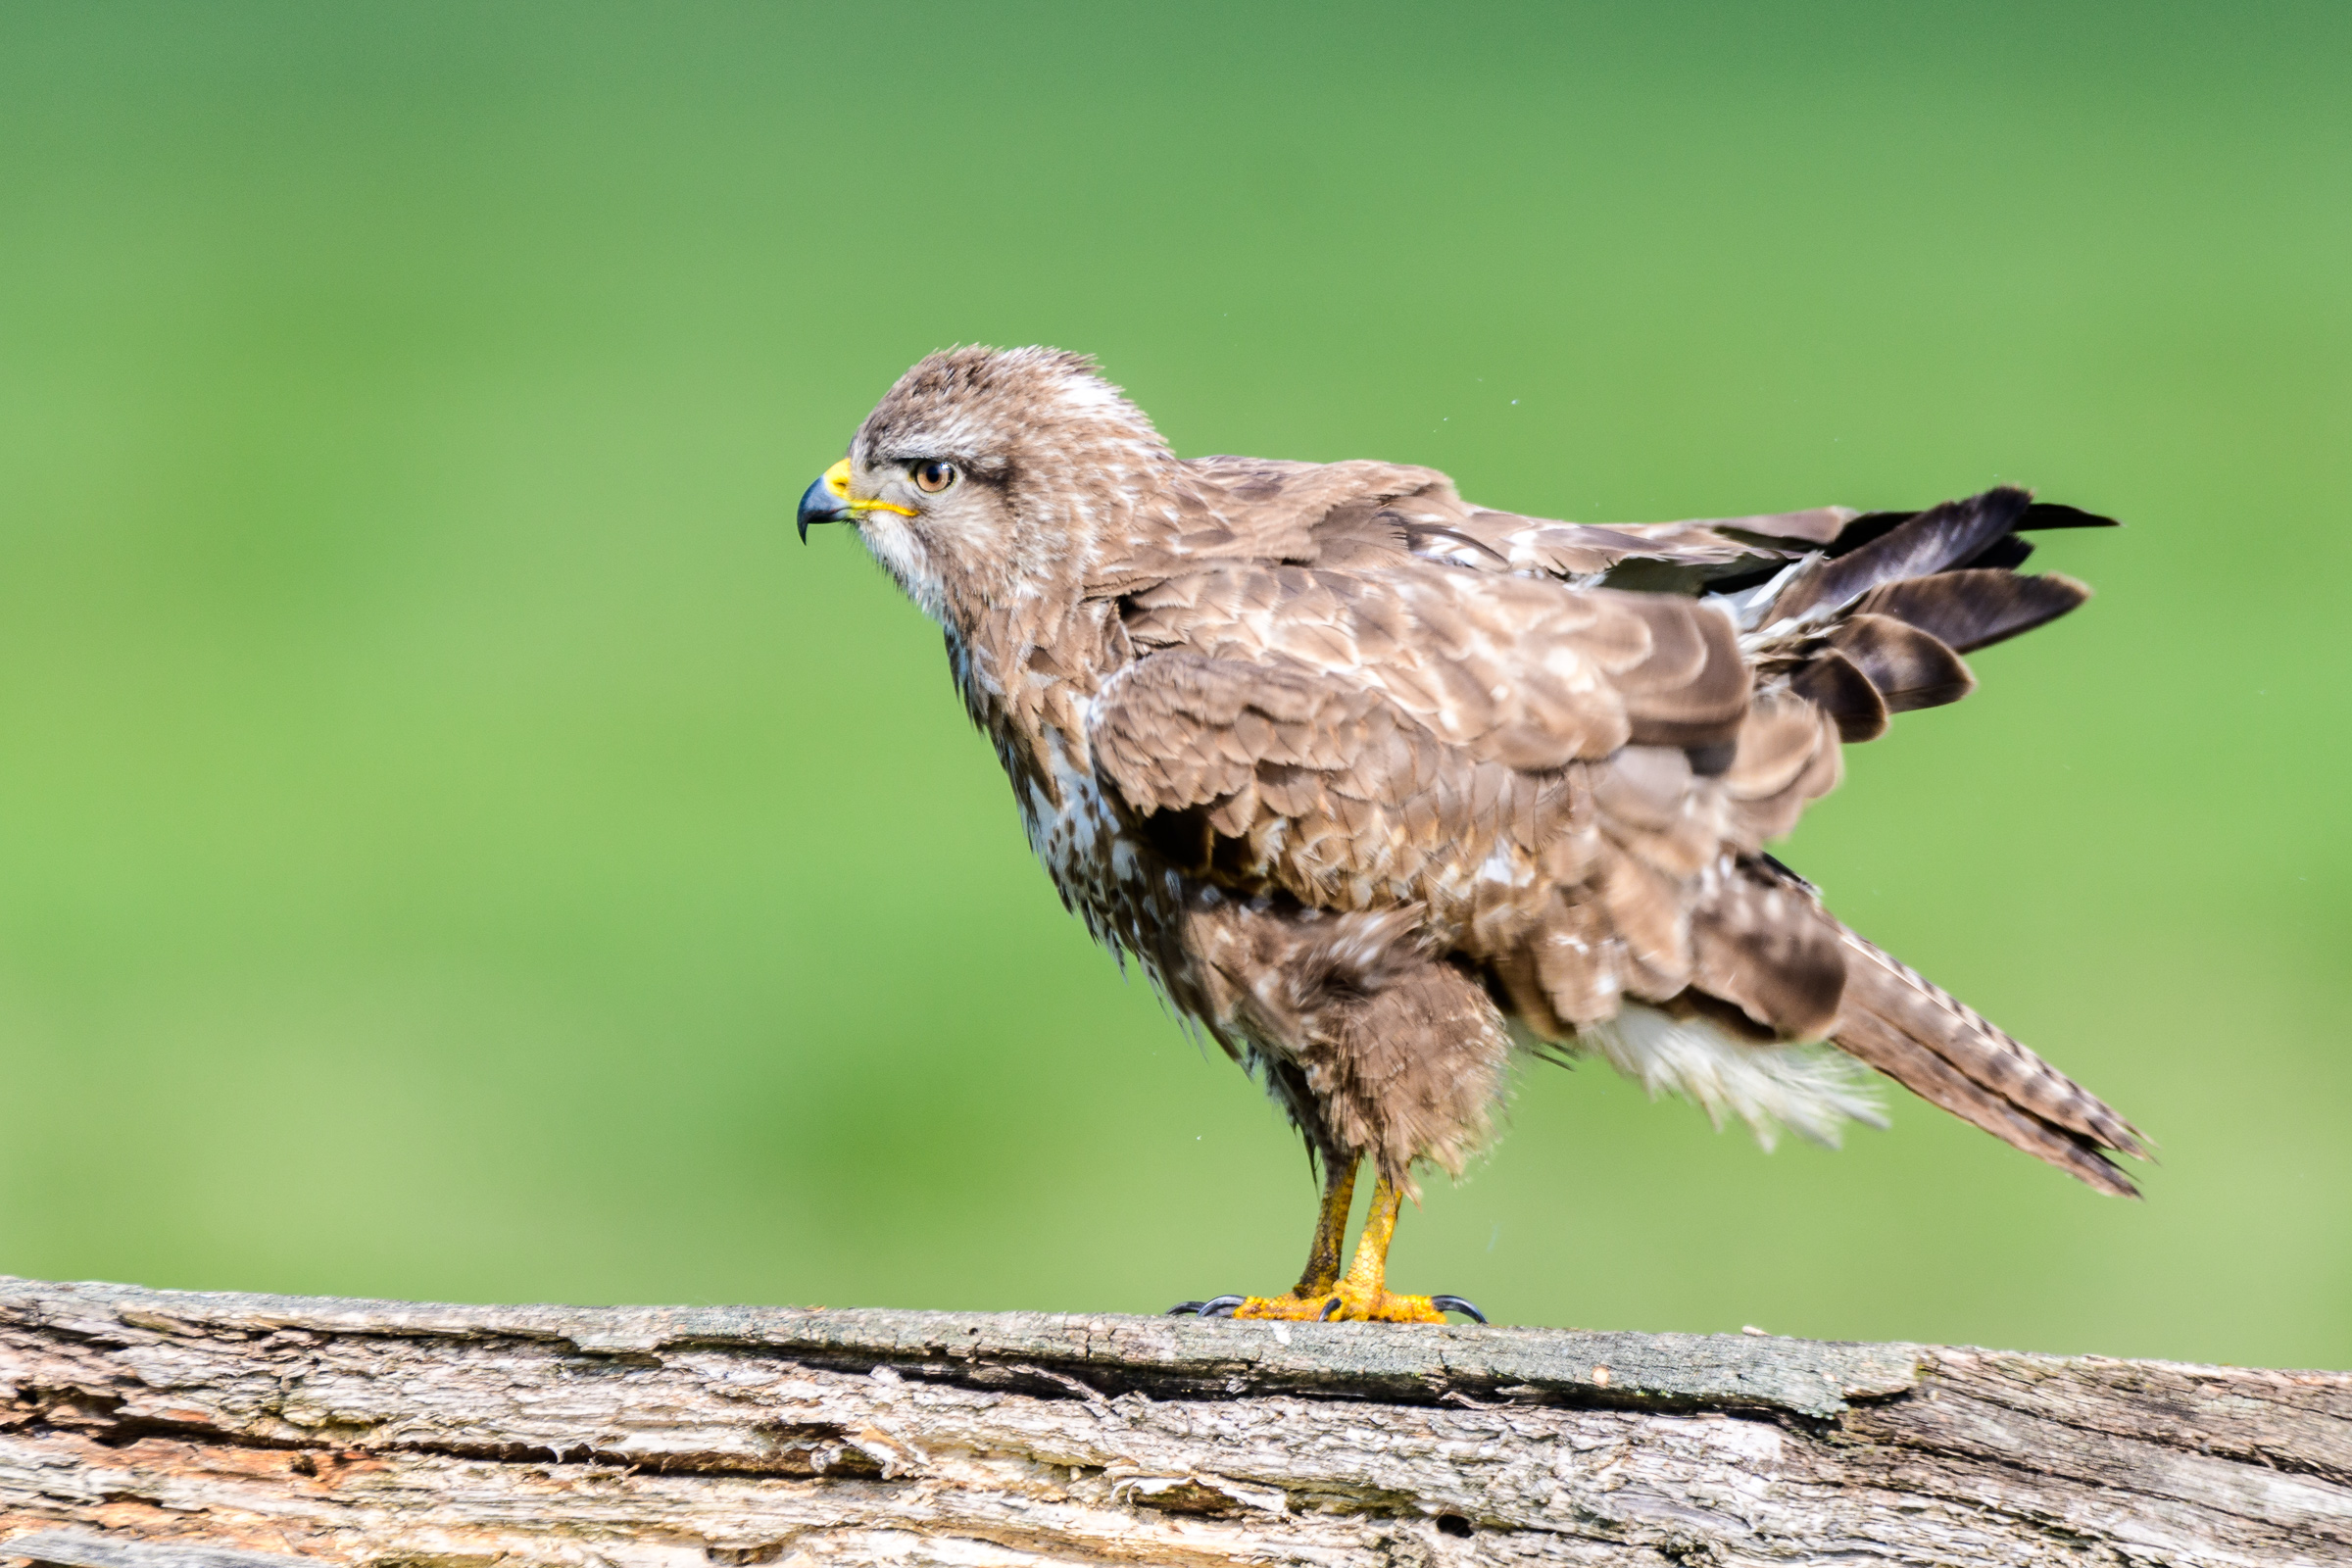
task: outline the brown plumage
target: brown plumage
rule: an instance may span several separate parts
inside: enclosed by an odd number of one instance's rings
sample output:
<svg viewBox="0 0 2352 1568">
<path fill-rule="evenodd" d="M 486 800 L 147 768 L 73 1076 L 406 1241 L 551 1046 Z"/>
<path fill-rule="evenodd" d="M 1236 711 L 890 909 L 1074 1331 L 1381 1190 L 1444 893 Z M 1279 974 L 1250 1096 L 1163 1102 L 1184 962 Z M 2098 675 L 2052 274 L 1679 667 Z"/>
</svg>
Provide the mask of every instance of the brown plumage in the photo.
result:
<svg viewBox="0 0 2352 1568">
<path fill-rule="evenodd" d="M 1838 1116 L 1870 1114 L 1835 1063 L 1849 1056 L 2103 1191 L 2133 1191 L 2103 1152 L 2145 1152 L 2132 1127 L 2015 1041 L 1847 929 L 1763 848 L 1839 779 L 1841 746 L 1883 735 L 1894 713 L 1955 701 L 1974 686 L 1962 654 L 2054 619 L 2088 597 L 2077 582 L 2016 573 L 2034 529 L 2106 522 L 2006 487 L 1915 514 L 1814 512 L 1611 528 L 1531 518 L 1469 505 L 1439 471 L 1403 465 L 1174 458 L 1145 417 L 1076 355 L 973 348 L 930 357 L 906 372 L 803 505 L 802 521 L 854 519 L 872 554 L 942 626 L 968 711 L 999 749 L 1036 847 L 1063 897 L 1101 938 L 1137 956 L 1179 1010 L 1262 1076 L 1320 1160 L 1351 1172 L 1363 1157 L 1399 1193 L 1423 1160 L 1455 1173 L 1489 1135 L 1511 1049 L 1600 1053 L 1628 1072 L 1751 1121 L 1834 1139 Z"/>
</svg>

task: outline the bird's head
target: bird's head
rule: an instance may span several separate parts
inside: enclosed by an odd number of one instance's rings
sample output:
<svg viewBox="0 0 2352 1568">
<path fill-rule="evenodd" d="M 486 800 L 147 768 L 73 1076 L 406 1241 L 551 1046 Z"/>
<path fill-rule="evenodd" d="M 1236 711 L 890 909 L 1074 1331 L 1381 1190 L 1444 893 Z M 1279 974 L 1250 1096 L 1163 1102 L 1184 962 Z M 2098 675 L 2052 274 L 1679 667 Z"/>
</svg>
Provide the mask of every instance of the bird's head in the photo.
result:
<svg viewBox="0 0 2352 1568">
<path fill-rule="evenodd" d="M 865 419 L 845 458 L 807 489 L 797 515 L 803 539 L 810 522 L 855 522 L 866 547 L 920 607 L 939 621 L 1031 597 L 1071 592 L 1083 581 L 1099 541 L 1167 489 L 1174 459 L 1149 420 L 1082 356 L 1041 346 L 1004 350 L 971 347 L 930 355 L 906 371 Z"/>
</svg>

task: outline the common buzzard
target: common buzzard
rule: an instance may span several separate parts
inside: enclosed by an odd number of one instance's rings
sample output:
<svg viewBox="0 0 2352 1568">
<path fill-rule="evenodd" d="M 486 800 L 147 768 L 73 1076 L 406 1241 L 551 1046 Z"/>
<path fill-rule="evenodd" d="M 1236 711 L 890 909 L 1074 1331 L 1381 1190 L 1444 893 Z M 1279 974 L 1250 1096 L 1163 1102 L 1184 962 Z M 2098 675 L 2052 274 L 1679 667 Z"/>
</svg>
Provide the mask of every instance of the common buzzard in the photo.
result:
<svg viewBox="0 0 2352 1568">
<path fill-rule="evenodd" d="M 1882 735 L 1891 713 L 1957 701 L 1974 686 L 1961 655 L 2043 624 L 2088 597 L 2071 578 L 2018 573 L 2032 530 L 2109 523 L 2008 487 L 1914 513 L 1807 512 L 1623 527 L 1546 521 L 1472 506 L 1439 470 L 1392 463 L 1181 459 L 1088 358 L 1047 348 L 972 348 L 926 357 L 901 378 L 800 505 L 798 525 L 842 520 L 944 632 L 954 680 L 1008 773 L 1035 853 L 1096 938 L 1136 958 L 1173 1005 L 1257 1077 L 1302 1135 L 1327 1183 L 1306 1269 L 1289 1294 L 1183 1303 L 1178 1309 L 1259 1317 L 1430 1322 L 1468 1303 L 1386 1289 L 1387 1245 L 1422 1161 L 1455 1174 L 1491 1135 L 1511 1054 L 1597 1054 L 1652 1091 L 1678 1090 L 1711 1114 L 1834 1143 L 1842 1117 L 1878 1122 L 1863 1065 L 2106 1193 L 2135 1192 L 2105 1150 L 2145 1156 L 2141 1135 L 2089 1093 L 1830 913 L 1815 889 L 1764 850 L 1839 780 L 1842 746 Z M 1378 1178 L 1366 1229 L 1345 1274 L 1341 1255 L 1353 1181 L 1366 1158 Z"/>
</svg>

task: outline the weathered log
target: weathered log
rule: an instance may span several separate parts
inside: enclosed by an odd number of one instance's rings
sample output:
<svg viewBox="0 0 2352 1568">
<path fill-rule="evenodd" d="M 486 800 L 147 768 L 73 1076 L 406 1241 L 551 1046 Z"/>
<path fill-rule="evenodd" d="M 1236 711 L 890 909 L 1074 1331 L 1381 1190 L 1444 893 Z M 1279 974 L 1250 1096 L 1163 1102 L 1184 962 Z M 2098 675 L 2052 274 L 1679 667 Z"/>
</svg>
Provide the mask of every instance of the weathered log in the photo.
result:
<svg viewBox="0 0 2352 1568">
<path fill-rule="evenodd" d="M 233 1553 L 398 1568 L 539 1565 L 1207 1563 L 1396 1564 L 2098 1563 L 2352 1564 L 2352 1376 L 1775 1338 L 818 1309 L 477 1307 L 0 1282 L 0 1559 L 147 1568 L 246 1561 Z"/>
</svg>

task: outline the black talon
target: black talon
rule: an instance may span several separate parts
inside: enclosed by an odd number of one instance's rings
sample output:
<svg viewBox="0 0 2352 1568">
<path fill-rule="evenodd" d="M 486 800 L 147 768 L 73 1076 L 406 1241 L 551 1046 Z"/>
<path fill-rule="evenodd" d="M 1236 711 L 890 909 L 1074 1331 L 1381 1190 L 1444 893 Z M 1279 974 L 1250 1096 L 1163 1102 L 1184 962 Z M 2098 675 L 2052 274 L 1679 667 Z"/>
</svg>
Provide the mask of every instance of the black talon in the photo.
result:
<svg viewBox="0 0 2352 1568">
<path fill-rule="evenodd" d="M 1198 1300 L 1177 1302 L 1162 1315 L 1172 1316 L 1200 1313 L 1204 1303 Z"/>
<path fill-rule="evenodd" d="M 1342 1310 L 1344 1303 L 1343 1298 L 1335 1296 L 1326 1305 L 1320 1316 L 1320 1321 L 1331 1321 Z"/>
<path fill-rule="evenodd" d="M 1231 1317 L 1239 1306 L 1245 1303 L 1248 1298 L 1238 1295 L 1224 1295 L 1212 1298 L 1199 1305 L 1199 1314 L 1202 1317 Z"/>
<path fill-rule="evenodd" d="M 1431 1298 L 1432 1305 L 1442 1311 L 1450 1311 L 1465 1315 L 1482 1324 L 1488 1323 L 1488 1318 L 1473 1304 L 1460 1297 L 1447 1295 L 1436 1295 Z"/>
</svg>

